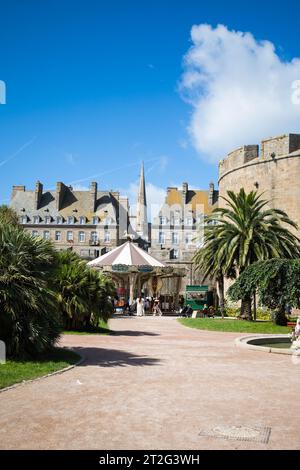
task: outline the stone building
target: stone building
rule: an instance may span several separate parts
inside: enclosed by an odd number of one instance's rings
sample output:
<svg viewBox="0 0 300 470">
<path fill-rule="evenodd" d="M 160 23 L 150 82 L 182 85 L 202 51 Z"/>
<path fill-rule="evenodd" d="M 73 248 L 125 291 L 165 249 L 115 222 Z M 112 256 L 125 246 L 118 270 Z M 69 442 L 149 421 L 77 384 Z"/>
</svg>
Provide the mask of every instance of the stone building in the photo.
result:
<svg viewBox="0 0 300 470">
<path fill-rule="evenodd" d="M 221 196 L 226 196 L 226 191 L 231 190 L 237 193 L 242 187 L 247 192 L 255 190 L 263 194 L 263 198 L 269 201 L 269 207 L 280 209 L 286 212 L 290 218 L 296 222 L 300 228 L 300 134 L 287 134 L 266 139 L 261 142 L 261 146 L 257 145 L 249 145 L 243 146 L 229 153 L 227 157 L 219 163 L 219 206 L 223 208 L 226 204 Z M 225 292 L 233 282 L 227 279 L 225 282 Z M 290 228 L 289 229 L 294 231 L 297 236 L 300 236 L 299 231 Z"/>
<path fill-rule="evenodd" d="M 182 271 L 185 275 L 179 278 L 170 279 L 162 289 L 162 293 L 167 292 L 171 293 L 179 290 L 182 295 L 187 284 L 200 284 L 202 281 L 201 273 L 195 272 L 194 265 L 192 259 L 196 250 L 200 247 L 203 242 L 203 236 L 202 229 L 204 216 L 208 214 L 217 203 L 218 199 L 218 191 L 214 189 L 214 184 L 210 183 L 208 190 L 203 190 L 189 189 L 188 183 L 183 183 L 182 188 L 172 187 L 167 188 L 167 192 L 165 202 L 158 215 L 153 221 L 151 231 L 151 246 L 150 250 L 151 254 L 165 264 Z"/>
<path fill-rule="evenodd" d="M 77 191 L 61 182 L 57 183 L 55 190 L 43 190 L 43 185 L 38 180 L 34 190 L 26 190 L 25 186 L 13 186 L 10 206 L 16 211 L 24 228 L 35 236 L 39 236 L 53 241 L 57 250 L 71 249 L 82 257 L 88 259 L 92 259 L 108 251 L 126 241 L 128 226 L 128 214 L 129 206 L 127 197 L 122 197 L 119 192 L 98 190 L 97 182 L 92 182 L 88 191 Z"/>
<path fill-rule="evenodd" d="M 258 145 L 249 145 L 241 147 L 231 152 L 224 160 L 220 161 L 219 168 L 219 191 L 220 195 L 219 204 L 220 207 L 225 206 L 225 201 L 220 196 L 226 196 L 226 191 L 231 190 L 237 192 L 243 187 L 247 193 L 254 189 L 263 194 L 263 198 L 270 201 L 270 207 L 284 210 L 290 218 L 300 225 L 300 134 L 287 134 L 276 137 L 266 139 L 262 141 L 260 149 Z"/>
</svg>

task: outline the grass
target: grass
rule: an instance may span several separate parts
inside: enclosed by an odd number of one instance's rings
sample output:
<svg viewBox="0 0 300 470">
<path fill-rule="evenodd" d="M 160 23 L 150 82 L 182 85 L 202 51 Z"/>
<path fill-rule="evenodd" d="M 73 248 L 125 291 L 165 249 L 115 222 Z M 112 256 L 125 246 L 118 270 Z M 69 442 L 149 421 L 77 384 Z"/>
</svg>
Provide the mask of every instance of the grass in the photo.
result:
<svg viewBox="0 0 300 470">
<path fill-rule="evenodd" d="M 0 364 L 0 389 L 4 388 L 23 381 L 37 378 L 57 371 L 76 363 L 80 359 L 79 355 L 72 351 L 60 348 L 55 348 L 53 351 L 44 356 L 39 359 L 25 360 L 9 360 L 4 364 Z"/>
<path fill-rule="evenodd" d="M 182 318 L 177 320 L 184 326 L 204 330 L 217 331 L 230 332 L 247 333 L 278 334 L 287 334 L 291 332 L 291 328 L 284 326 L 280 326 L 276 325 L 271 322 L 267 321 L 262 321 L 252 322 L 241 320 L 236 320 L 199 318 L 195 319 L 189 318 Z"/>
<path fill-rule="evenodd" d="M 95 327 L 89 327 L 84 329 L 74 330 L 65 330 L 64 329 L 63 334 L 70 335 L 96 335 L 100 334 L 103 335 L 107 335 L 111 334 L 111 332 L 109 328 L 108 323 L 103 320 L 99 320 L 99 326 Z"/>
</svg>

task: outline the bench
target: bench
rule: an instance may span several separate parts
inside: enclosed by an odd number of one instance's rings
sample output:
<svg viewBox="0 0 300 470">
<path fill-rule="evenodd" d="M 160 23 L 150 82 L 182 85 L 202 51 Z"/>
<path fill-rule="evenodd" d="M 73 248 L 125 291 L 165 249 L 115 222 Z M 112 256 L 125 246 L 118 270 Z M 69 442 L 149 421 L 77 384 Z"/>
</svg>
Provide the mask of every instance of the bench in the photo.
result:
<svg viewBox="0 0 300 470">
<path fill-rule="evenodd" d="M 287 326 L 293 329 L 296 327 L 296 322 L 287 322 Z"/>
</svg>

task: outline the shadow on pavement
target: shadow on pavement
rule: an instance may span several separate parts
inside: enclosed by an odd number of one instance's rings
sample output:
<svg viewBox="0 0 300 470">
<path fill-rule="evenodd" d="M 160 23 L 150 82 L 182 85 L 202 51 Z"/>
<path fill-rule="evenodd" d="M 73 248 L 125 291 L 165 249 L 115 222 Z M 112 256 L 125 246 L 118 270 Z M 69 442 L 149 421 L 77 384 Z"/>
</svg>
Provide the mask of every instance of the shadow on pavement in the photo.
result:
<svg viewBox="0 0 300 470">
<path fill-rule="evenodd" d="M 74 347 L 71 349 L 83 356 L 84 360 L 78 367 L 90 366 L 91 365 L 102 367 L 114 367 L 137 366 L 151 366 L 158 365 L 161 361 L 160 359 L 144 356 L 137 355 L 132 353 L 120 350 L 116 350 L 100 348 L 78 347 Z"/>
<path fill-rule="evenodd" d="M 110 333 L 111 335 L 120 336 L 160 336 L 160 334 L 151 332 L 125 330 L 121 330 L 117 331 L 115 330 L 111 330 Z"/>
</svg>

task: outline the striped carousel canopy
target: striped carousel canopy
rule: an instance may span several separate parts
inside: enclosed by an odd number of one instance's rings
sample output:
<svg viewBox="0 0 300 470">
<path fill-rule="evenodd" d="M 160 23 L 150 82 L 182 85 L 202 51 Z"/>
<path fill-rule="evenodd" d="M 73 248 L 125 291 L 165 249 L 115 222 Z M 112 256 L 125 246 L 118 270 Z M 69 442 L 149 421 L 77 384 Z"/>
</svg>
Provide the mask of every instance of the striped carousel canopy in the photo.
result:
<svg viewBox="0 0 300 470">
<path fill-rule="evenodd" d="M 128 241 L 122 245 L 103 255 L 89 262 L 88 265 L 92 267 L 112 266 L 116 265 L 135 266 L 142 266 L 161 267 L 165 267 L 162 263 L 153 257 L 130 241 Z"/>
</svg>

